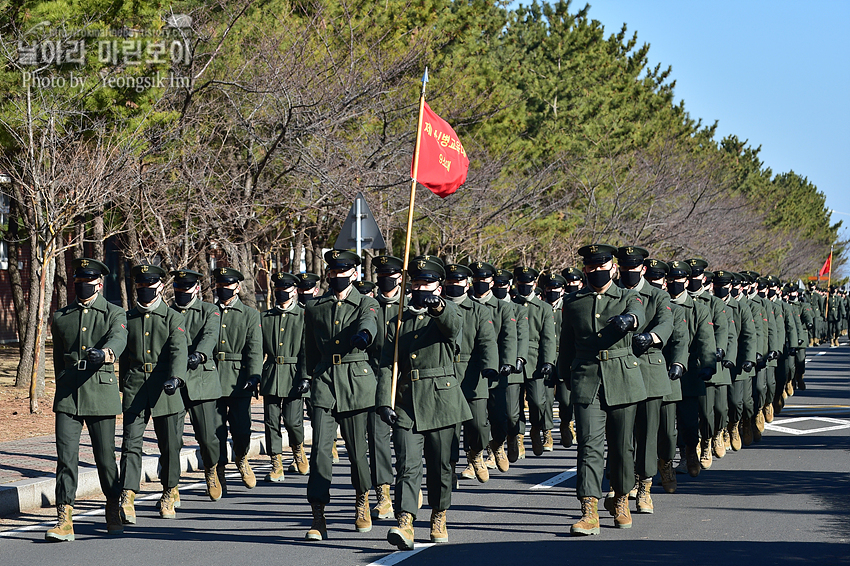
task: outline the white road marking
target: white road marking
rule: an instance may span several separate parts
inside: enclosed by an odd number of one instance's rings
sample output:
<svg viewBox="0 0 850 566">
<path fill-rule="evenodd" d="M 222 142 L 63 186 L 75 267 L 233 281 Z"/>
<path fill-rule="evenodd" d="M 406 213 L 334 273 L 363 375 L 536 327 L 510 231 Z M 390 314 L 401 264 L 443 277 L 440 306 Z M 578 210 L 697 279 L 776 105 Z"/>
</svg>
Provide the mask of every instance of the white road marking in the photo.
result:
<svg viewBox="0 0 850 566">
<path fill-rule="evenodd" d="M 794 435 L 806 435 L 832 431 L 850 428 L 850 421 L 846 420 L 826 417 L 795 417 L 797 418 L 784 419 L 780 421 L 774 421 L 774 423 L 765 424 L 765 429 L 777 432 Z M 809 420 L 818 421 L 834 425 L 832 426 L 803 430 L 782 426 L 794 423 Z"/>
<path fill-rule="evenodd" d="M 415 544 L 413 550 L 407 551 L 398 551 L 384 557 L 368 565 L 369 566 L 392 566 L 430 547 L 434 546 L 434 543 L 425 543 L 421 544 Z"/>
<path fill-rule="evenodd" d="M 577 472 L 577 468 L 572 468 L 555 476 L 541 483 L 531 487 L 532 490 L 547 489 L 564 482 L 575 476 Z"/>
<path fill-rule="evenodd" d="M 815 355 L 820 356 L 824 355 L 828 352 L 824 351 L 820 351 L 822 352 L 819 352 Z"/>
</svg>

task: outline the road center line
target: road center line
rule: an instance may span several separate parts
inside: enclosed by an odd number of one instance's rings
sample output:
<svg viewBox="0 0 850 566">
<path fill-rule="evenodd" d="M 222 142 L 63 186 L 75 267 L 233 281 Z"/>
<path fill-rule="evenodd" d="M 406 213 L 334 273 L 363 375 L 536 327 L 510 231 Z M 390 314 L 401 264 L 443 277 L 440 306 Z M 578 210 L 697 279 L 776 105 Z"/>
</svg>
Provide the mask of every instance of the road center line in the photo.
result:
<svg viewBox="0 0 850 566">
<path fill-rule="evenodd" d="M 577 472 L 577 468 L 572 468 L 555 476 L 545 481 L 530 488 L 532 490 L 547 489 L 564 482 L 575 476 Z"/>
</svg>

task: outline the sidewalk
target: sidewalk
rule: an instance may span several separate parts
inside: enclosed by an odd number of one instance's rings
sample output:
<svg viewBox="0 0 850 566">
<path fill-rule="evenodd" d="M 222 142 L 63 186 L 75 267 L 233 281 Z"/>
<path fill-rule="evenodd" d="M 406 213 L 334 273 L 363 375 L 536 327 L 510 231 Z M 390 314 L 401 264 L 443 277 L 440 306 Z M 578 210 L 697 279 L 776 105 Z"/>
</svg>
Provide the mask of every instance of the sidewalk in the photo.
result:
<svg viewBox="0 0 850 566">
<path fill-rule="evenodd" d="M 0 518 L 36 507 L 48 507 L 54 505 L 56 459 L 55 436 L 38 437 L 0 443 Z M 88 432 L 84 427 L 81 437 L 80 446 L 79 476 L 77 497 L 85 497 L 101 493 Z M 151 481 L 157 478 L 159 453 L 151 420 L 145 432 L 143 448 L 142 481 Z M 183 472 L 203 469 L 197 444 L 192 427 L 187 418 L 184 434 L 184 447 L 181 453 L 181 468 Z M 263 404 L 252 403 L 252 438 L 249 454 L 252 458 L 265 453 L 265 440 L 263 432 Z M 120 421 L 116 426 L 116 459 L 120 458 L 120 450 L 122 435 Z M 305 441 L 311 437 L 311 429 L 309 421 L 305 419 Z M 284 447 L 288 446 L 285 429 Z"/>
</svg>

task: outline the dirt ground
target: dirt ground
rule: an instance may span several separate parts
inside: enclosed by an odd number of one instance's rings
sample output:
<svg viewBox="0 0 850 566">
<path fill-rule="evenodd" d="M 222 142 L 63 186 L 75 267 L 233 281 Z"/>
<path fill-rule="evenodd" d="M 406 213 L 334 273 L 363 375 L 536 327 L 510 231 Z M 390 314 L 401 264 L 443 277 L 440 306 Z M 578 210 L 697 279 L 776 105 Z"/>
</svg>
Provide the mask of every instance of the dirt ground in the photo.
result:
<svg viewBox="0 0 850 566">
<path fill-rule="evenodd" d="M 48 358 L 48 363 L 45 376 L 45 391 L 43 396 L 39 398 L 39 413 L 30 415 L 29 402 L 29 392 L 27 388 L 18 388 L 14 386 L 19 358 L 19 352 L 17 346 L 0 346 L 0 442 L 40 436 L 51 435 L 54 431 L 54 415 L 52 411 L 52 405 L 55 392 L 55 383 L 53 370 Z"/>
</svg>

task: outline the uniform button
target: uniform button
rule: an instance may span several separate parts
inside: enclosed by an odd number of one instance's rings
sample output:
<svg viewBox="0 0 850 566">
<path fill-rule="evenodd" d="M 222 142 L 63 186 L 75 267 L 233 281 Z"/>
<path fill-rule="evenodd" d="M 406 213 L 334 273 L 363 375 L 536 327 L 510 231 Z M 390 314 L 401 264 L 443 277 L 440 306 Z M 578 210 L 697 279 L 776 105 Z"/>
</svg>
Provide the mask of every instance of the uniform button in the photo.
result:
<svg viewBox="0 0 850 566">
<path fill-rule="evenodd" d="M 423 320 L 424 319 L 424 315 L 419 315 L 418 318 L 419 320 Z"/>
<path fill-rule="evenodd" d="M 148 336 L 149 334 L 149 332 L 145 332 L 145 336 Z"/>
<path fill-rule="evenodd" d="M 598 312 L 595 316 L 596 318 L 600 318 L 601 316 L 600 312 L 599 314 Z"/>
<path fill-rule="evenodd" d="M 222 340 L 221 343 L 224 344 L 225 342 L 225 340 Z"/>
<path fill-rule="evenodd" d="M 84 313 L 88 313 L 88 309 L 84 309 L 83 312 Z"/>
<path fill-rule="evenodd" d="M 223 323 L 221 327 L 223 328 L 226 328 L 226 325 L 224 324 Z"/>
<path fill-rule="evenodd" d="M 338 344 L 339 344 L 339 340 L 335 340 L 335 343 Z"/>
<path fill-rule="evenodd" d="M 417 357 L 416 354 L 411 354 L 411 358 L 414 359 Z"/>
<path fill-rule="evenodd" d="M 278 344 L 281 346 L 284 344 L 282 342 Z"/>
<path fill-rule="evenodd" d="M 638 364 L 638 362 L 633 362 L 633 363 L 636 367 Z"/>
<path fill-rule="evenodd" d="M 86 346 L 81 346 L 81 349 L 84 350 L 86 349 Z"/>
<path fill-rule="evenodd" d="M 151 350 L 147 350 L 147 353 L 151 353 Z"/>
<path fill-rule="evenodd" d="M 418 338 L 418 335 L 414 335 L 414 339 Z"/>
<path fill-rule="evenodd" d="M 364 373 L 368 373 L 368 369 L 364 368 Z"/>
<path fill-rule="evenodd" d="M 450 382 L 446 382 L 446 387 L 450 387 Z"/>
<path fill-rule="evenodd" d="M 182 312 L 180 313 L 185 314 L 186 312 L 186 310 L 184 309 L 180 311 Z"/>
<path fill-rule="evenodd" d="M 84 332 L 88 329 L 85 327 L 83 327 L 80 329 Z"/>
<path fill-rule="evenodd" d="M 601 335 L 603 334 L 599 333 L 596 335 L 600 338 L 603 336 Z"/>
<path fill-rule="evenodd" d="M 284 314 L 280 315 L 282 316 L 282 318 L 286 316 L 285 312 Z"/>
<path fill-rule="evenodd" d="M 228 310 L 224 310 L 223 313 L 223 314 L 227 314 L 228 312 Z"/>
<path fill-rule="evenodd" d="M 280 328 L 280 331 L 283 332 L 284 330 L 284 328 Z"/>
<path fill-rule="evenodd" d="M 338 306 L 342 306 L 340 305 L 343 303 L 339 302 L 337 304 Z"/>
<path fill-rule="evenodd" d="M 338 320 L 333 323 L 336 325 L 337 325 L 341 322 L 339 321 Z"/>
<path fill-rule="evenodd" d="M 145 314 L 145 318 L 149 318 L 150 316 L 149 314 Z"/>
</svg>

